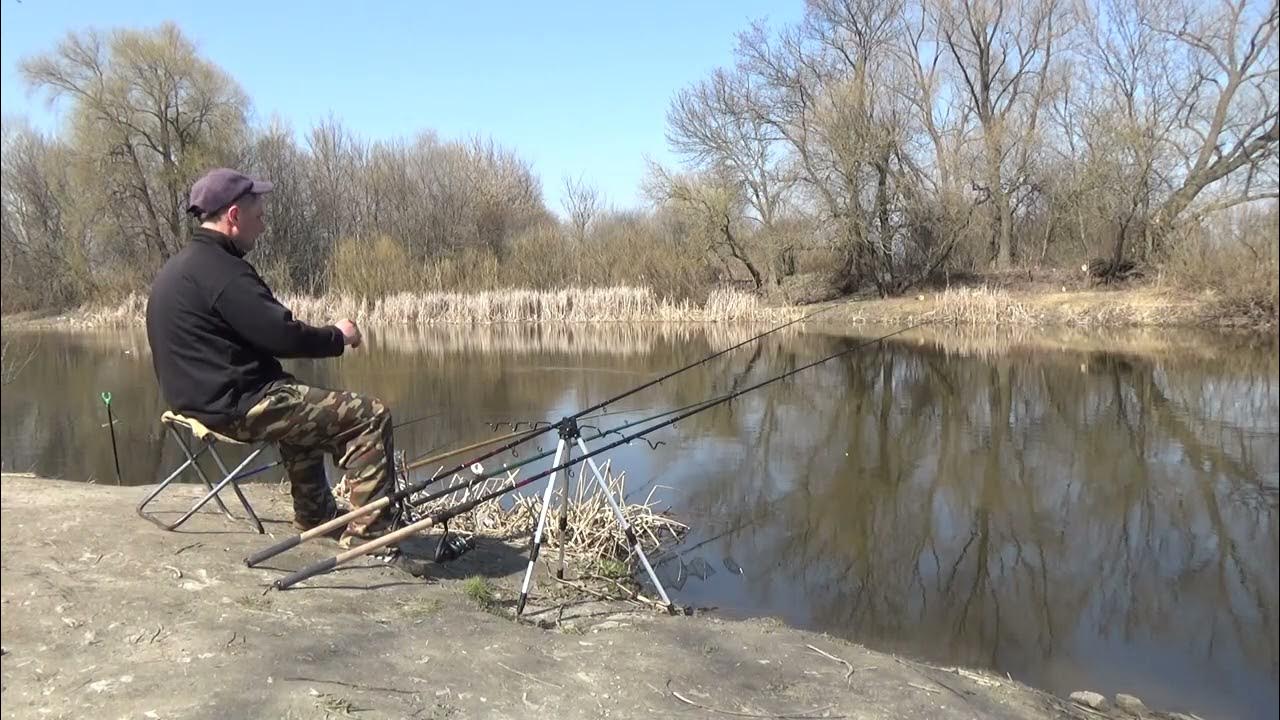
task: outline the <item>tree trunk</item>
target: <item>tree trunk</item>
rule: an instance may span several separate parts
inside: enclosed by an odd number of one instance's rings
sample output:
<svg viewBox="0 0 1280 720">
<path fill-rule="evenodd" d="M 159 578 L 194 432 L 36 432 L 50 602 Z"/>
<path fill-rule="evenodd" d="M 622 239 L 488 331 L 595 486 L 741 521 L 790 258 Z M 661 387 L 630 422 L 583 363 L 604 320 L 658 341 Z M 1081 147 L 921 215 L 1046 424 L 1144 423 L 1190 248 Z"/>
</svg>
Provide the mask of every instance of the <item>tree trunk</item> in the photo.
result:
<svg viewBox="0 0 1280 720">
<path fill-rule="evenodd" d="M 126 137 L 124 144 L 136 177 L 137 186 L 140 192 L 142 204 L 154 233 L 154 239 L 153 246 L 159 254 L 161 264 L 171 256 L 168 245 L 164 241 L 162 224 L 152 199 L 146 177 L 132 140 Z"/>
<path fill-rule="evenodd" d="M 998 205 L 1000 213 L 1000 221 L 998 241 L 997 267 L 1002 270 L 1008 270 L 1012 264 L 1011 236 L 1012 220 L 1012 212 L 1008 197 L 1001 189 L 998 194 Z"/>
<path fill-rule="evenodd" d="M 1127 230 L 1129 223 L 1129 219 L 1120 223 L 1114 242 L 1111 265 L 1112 272 L 1117 271 L 1120 267 L 1123 260 L 1127 234 Z"/>
<path fill-rule="evenodd" d="M 878 243 L 872 247 L 872 262 L 875 283 L 882 297 L 887 297 L 895 284 L 892 262 L 892 230 L 890 226 L 889 195 L 888 180 L 889 172 L 888 161 L 886 159 L 876 163 L 877 179 L 876 201 L 878 230 Z"/>
<path fill-rule="evenodd" d="M 720 226 L 731 254 L 743 264 L 752 278 L 755 290 L 759 291 L 763 285 L 763 279 L 761 273 L 739 248 L 732 233 L 728 220 L 727 220 Z"/>
<path fill-rule="evenodd" d="M 1000 159 L 1002 154 L 1001 143 L 995 135 L 998 131 L 989 125 L 984 128 L 987 149 L 986 178 L 993 206 L 991 214 L 994 226 L 994 233 L 996 244 L 996 266 L 998 270 L 1007 270 L 1011 265 L 1011 236 L 1012 214 L 1007 195 L 1004 190 L 1001 180 Z"/>
</svg>

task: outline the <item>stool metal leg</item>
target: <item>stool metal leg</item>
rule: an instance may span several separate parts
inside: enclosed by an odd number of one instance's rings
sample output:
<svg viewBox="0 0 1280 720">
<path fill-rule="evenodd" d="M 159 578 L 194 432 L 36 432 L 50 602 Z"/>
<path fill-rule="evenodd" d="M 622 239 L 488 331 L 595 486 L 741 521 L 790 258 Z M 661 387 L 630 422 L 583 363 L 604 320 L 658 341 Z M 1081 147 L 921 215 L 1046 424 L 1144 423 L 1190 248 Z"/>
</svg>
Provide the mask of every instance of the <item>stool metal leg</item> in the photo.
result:
<svg viewBox="0 0 1280 720">
<path fill-rule="evenodd" d="M 251 452 L 232 472 L 228 474 L 185 514 L 166 529 L 173 530 L 185 522 L 197 512 L 211 499 L 216 500 L 219 492 L 229 483 L 233 484 L 239 474 L 257 455 L 261 453 L 263 448 L 259 447 Z"/>
<path fill-rule="evenodd" d="M 244 508 L 251 522 L 258 534 L 265 534 L 265 529 L 235 480 L 240 479 L 239 470 L 250 460 L 262 451 L 261 446 L 253 452 L 248 459 L 238 467 L 235 473 L 229 473 L 215 448 L 211 447 L 211 453 L 224 478 L 233 477 L 231 487 Z M 265 466 L 244 475 L 249 475 L 271 466 Z"/>
<path fill-rule="evenodd" d="M 204 471 L 194 459 L 212 447 L 212 443 L 208 441 L 203 441 L 200 452 L 193 456 L 190 449 L 185 439 L 170 426 L 169 430 L 184 452 L 192 462 L 192 464 L 207 488 L 212 489 L 214 486 Z M 225 515 L 232 520 L 236 518 L 215 494 L 214 498 L 218 506 Z"/>
<path fill-rule="evenodd" d="M 156 518 L 145 512 L 145 507 L 178 477 L 186 468 L 194 463 L 195 459 L 199 454 L 194 457 L 188 452 L 186 452 L 188 459 L 183 463 L 161 482 L 157 486 L 152 492 L 147 495 L 137 507 L 136 511 L 139 516 L 155 524 L 163 529 L 169 529 L 167 525 Z"/>
<path fill-rule="evenodd" d="M 214 500 L 228 518 L 237 519 L 229 510 L 218 495 L 229 482 L 246 511 L 250 521 L 259 534 L 265 534 L 265 529 L 238 485 L 238 481 L 278 465 L 279 461 L 258 467 L 247 472 L 242 470 L 261 453 L 265 446 L 260 446 L 253 450 L 234 470 L 229 472 L 215 447 L 215 441 L 203 440 L 198 450 L 193 453 L 189 444 L 172 425 L 166 425 L 167 429 L 178 445 L 186 459 L 148 494 L 136 508 L 137 515 L 165 530 L 174 530 L 195 514 L 210 500 Z M 208 491 L 194 506 L 175 522 L 167 524 L 144 510 L 147 506 L 190 467 L 194 467 Z M 197 462 L 206 451 L 213 455 L 214 461 L 224 476 L 215 486 Z"/>
</svg>

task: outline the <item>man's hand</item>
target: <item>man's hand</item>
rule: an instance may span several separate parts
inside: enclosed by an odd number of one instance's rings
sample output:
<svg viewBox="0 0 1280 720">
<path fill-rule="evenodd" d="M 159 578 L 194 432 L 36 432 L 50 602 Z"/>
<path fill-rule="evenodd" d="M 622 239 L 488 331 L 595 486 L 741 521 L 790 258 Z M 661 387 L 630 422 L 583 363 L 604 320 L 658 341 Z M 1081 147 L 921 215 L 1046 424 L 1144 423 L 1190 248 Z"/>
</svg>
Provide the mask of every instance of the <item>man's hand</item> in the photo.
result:
<svg viewBox="0 0 1280 720">
<path fill-rule="evenodd" d="M 357 325 L 352 321 L 348 319 L 343 319 L 334 324 L 343 333 L 344 339 L 344 344 L 356 349 L 360 346 L 362 339 L 362 335 Z"/>
</svg>

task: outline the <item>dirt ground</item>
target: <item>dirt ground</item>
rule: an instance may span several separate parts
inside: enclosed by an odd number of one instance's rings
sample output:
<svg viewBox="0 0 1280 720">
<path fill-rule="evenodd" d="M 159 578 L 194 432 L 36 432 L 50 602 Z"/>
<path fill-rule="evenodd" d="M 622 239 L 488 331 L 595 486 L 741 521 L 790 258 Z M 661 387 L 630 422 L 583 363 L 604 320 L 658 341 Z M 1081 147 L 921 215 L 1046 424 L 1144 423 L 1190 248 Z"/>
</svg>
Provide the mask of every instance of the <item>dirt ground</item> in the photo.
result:
<svg viewBox="0 0 1280 720">
<path fill-rule="evenodd" d="M 521 546 L 493 541 L 434 571 L 431 580 L 417 580 L 373 560 L 361 559 L 288 591 L 267 590 L 273 577 L 336 552 L 333 541 L 312 542 L 250 570 L 241 558 L 271 541 L 217 513 L 202 513 L 177 532 L 163 532 L 132 513 L 144 488 L 120 488 L 4 474 L 0 489 L 2 548 L 3 717 L 10 718 L 509 718 L 535 716 L 565 718 L 973 718 L 1130 717 L 1118 709 L 1098 712 L 984 672 L 934 667 L 766 620 L 726 621 L 707 614 L 672 616 L 622 605 L 547 596 L 561 589 L 540 566 L 535 599 L 520 623 L 513 619 L 514 600 L 525 555 Z M 287 496 L 269 484 L 247 488 L 255 507 L 276 538 L 289 534 Z M 490 577 L 497 591 L 495 605 L 483 609 L 463 591 L 464 577 Z M 197 494 L 189 485 L 161 496 L 163 509 L 184 509 Z"/>
</svg>

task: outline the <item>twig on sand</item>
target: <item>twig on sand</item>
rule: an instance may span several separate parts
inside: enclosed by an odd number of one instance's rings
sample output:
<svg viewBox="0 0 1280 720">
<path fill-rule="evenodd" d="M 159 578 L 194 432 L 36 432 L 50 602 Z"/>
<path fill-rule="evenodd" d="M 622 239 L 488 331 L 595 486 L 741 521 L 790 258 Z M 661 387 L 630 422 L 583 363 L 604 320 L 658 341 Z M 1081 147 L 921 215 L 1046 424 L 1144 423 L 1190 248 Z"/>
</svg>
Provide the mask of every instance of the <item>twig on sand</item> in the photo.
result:
<svg viewBox="0 0 1280 720">
<path fill-rule="evenodd" d="M 908 682 L 907 685 L 916 689 L 934 694 L 938 694 L 942 692 L 940 689 L 935 688 L 912 682 Z"/>
<path fill-rule="evenodd" d="M 1108 713 L 1099 711 L 1082 704 L 1072 702 L 1067 705 L 1073 710 L 1079 710 L 1100 717 L 1108 717 Z M 1193 715 L 1189 715 L 1188 717 L 1197 718 L 1200 716 Z"/>
<path fill-rule="evenodd" d="M 818 714 L 835 707 L 831 704 L 806 711 L 795 713 L 753 713 L 723 709 L 699 703 L 688 698 L 676 691 L 670 690 L 668 681 L 668 689 L 675 698 L 691 706 L 711 712 L 738 717 L 755 718 L 766 718 L 778 720 L 797 720 L 835 718 L 845 718 L 845 715 L 832 715 Z"/>
<path fill-rule="evenodd" d="M 632 590 L 624 586 L 615 579 L 595 574 L 583 574 L 581 578 L 611 583 L 621 591 L 629 596 L 627 600 L 643 602 L 659 608 L 667 607 L 657 599 L 648 597 L 636 590 Z"/>
<path fill-rule="evenodd" d="M 631 604 L 637 607 L 644 607 L 643 603 L 633 598 L 628 597 L 620 598 L 595 590 L 584 585 L 560 578 L 553 575 L 552 578 L 558 582 L 581 592 L 594 596 L 599 599 L 607 601 L 615 601 L 620 600 Z M 561 605 L 561 616 L 565 605 Z"/>
<path fill-rule="evenodd" d="M 850 680 L 855 671 L 854 667 L 847 661 L 824 651 L 811 644 L 807 644 L 806 647 L 815 652 L 827 658 L 842 664 L 848 669 L 844 677 L 847 683 Z"/>
<path fill-rule="evenodd" d="M 362 691 L 368 691 L 385 692 L 409 695 L 415 695 L 420 694 L 416 691 L 405 690 L 394 688 L 366 685 L 337 680 L 333 680 L 318 678 L 310 678 L 298 676 L 292 677 L 285 677 L 281 679 L 290 682 L 306 682 L 332 684 Z"/>
<path fill-rule="evenodd" d="M 559 689 L 564 690 L 563 686 L 544 680 L 515 669 L 508 666 L 501 662 L 496 662 L 495 664 L 515 674 L 530 680 Z"/>
</svg>

